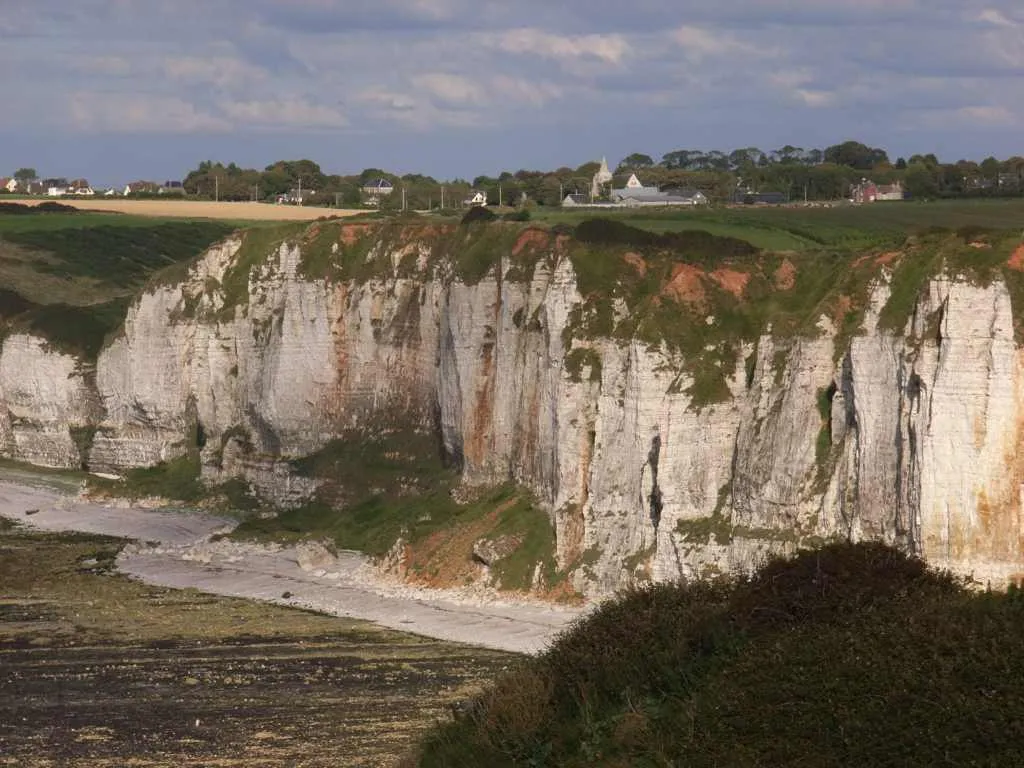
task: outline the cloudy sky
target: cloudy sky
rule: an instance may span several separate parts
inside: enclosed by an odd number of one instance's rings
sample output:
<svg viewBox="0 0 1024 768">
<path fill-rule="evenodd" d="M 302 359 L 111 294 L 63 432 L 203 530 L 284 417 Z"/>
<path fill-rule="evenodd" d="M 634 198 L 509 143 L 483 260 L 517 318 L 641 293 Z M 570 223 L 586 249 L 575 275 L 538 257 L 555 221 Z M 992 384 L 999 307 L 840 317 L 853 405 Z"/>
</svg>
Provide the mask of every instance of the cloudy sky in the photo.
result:
<svg viewBox="0 0 1024 768">
<path fill-rule="evenodd" d="M 97 184 L 180 177 L 204 158 L 261 167 L 275 160 L 309 157 L 329 172 L 350 173 L 372 166 L 449 178 L 509 170 L 577 165 L 605 154 L 613 162 L 634 151 L 659 156 L 674 149 L 821 147 L 851 138 L 887 148 L 892 156 L 933 151 L 945 160 L 1024 154 L 1024 5 L 1018 0 L 357 0 L 0 0 L 0 176 L 28 164 L 44 175 L 85 176 Z"/>
</svg>

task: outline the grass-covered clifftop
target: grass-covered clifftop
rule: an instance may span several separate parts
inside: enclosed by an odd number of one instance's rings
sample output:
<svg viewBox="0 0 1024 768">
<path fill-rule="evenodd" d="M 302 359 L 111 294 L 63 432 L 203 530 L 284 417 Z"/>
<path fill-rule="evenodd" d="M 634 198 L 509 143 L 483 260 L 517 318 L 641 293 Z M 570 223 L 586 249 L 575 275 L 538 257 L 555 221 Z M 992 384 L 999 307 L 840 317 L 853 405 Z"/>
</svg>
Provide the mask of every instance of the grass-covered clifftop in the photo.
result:
<svg viewBox="0 0 1024 768">
<path fill-rule="evenodd" d="M 1024 596 L 1016 590 L 1003 594 L 965 591 L 954 579 L 928 570 L 923 563 L 879 544 L 836 545 L 769 564 L 751 578 L 732 583 L 650 586 L 608 602 L 557 640 L 550 650 L 499 679 L 487 693 L 462 707 L 453 723 L 439 726 L 408 763 L 423 766 L 719 766 L 1012 766 L 1024 763 Z"/>
<path fill-rule="evenodd" d="M 7 204 L 0 213 L 0 335 L 15 330 L 26 330 L 45 336 L 57 349 L 92 359 L 99 351 L 106 337 L 121 324 L 130 301 L 156 271 L 195 257 L 235 228 L 226 222 L 165 220 L 134 216 L 77 212 L 54 205 L 52 210 Z"/>
</svg>

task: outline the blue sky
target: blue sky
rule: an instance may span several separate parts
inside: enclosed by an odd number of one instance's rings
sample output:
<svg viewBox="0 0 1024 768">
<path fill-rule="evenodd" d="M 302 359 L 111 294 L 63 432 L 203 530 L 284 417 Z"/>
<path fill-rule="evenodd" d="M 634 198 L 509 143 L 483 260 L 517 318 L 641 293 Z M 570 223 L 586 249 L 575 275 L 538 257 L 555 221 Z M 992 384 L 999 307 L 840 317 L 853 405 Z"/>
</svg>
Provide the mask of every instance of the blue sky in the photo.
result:
<svg viewBox="0 0 1024 768">
<path fill-rule="evenodd" d="M 933 152 L 946 161 L 1024 154 L 1024 3 L 1012 0 L 579 0 L 0 0 L 0 176 L 28 164 L 43 174 L 89 178 L 95 185 L 180 177 L 204 158 L 262 167 L 277 159 L 313 158 L 328 172 L 349 173 L 373 166 L 446 178 L 579 164 L 606 154 L 611 162 L 637 150 L 656 157 L 675 149 L 821 147 L 850 138 L 887 148 L 892 156 Z"/>
</svg>

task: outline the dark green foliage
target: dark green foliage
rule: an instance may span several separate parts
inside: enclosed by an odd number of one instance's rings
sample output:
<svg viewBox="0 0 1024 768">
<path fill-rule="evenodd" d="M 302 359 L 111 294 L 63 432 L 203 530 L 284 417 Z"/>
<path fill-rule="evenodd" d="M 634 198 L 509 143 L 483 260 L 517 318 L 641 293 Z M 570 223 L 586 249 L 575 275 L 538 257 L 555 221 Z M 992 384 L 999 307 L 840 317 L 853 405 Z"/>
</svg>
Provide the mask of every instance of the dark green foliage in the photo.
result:
<svg viewBox="0 0 1024 768">
<path fill-rule="evenodd" d="M 529 210 L 523 207 L 522 209 L 509 213 L 504 214 L 501 218 L 506 221 L 526 222 L 531 220 L 531 214 Z"/>
<path fill-rule="evenodd" d="M 89 480 L 91 486 L 96 489 L 132 499 L 148 497 L 156 497 L 188 503 L 198 502 L 208 493 L 200 480 L 200 463 L 197 451 L 191 451 L 179 458 L 147 468 L 137 468 L 129 470 L 122 481 L 115 481 L 92 477 Z"/>
<path fill-rule="evenodd" d="M 0 320 L 6 320 L 12 318 L 37 306 L 35 303 L 27 299 L 15 292 L 5 288 L 0 288 Z"/>
<path fill-rule="evenodd" d="M 37 271 L 68 279 L 93 278 L 124 288 L 140 287 L 154 271 L 175 263 L 193 258 L 234 229 L 230 225 L 211 221 L 191 221 L 131 227 L 105 225 L 77 228 L 44 229 L 3 232 L 3 239 L 21 246 L 50 254 L 54 258 L 35 262 L 34 267 Z"/>
<path fill-rule="evenodd" d="M 588 381 L 593 382 L 601 382 L 602 366 L 600 354 L 597 350 L 590 348 L 584 348 L 580 347 L 573 350 L 566 355 L 564 366 L 572 381 L 580 383 L 583 379 L 583 374 L 585 367 L 588 372 Z"/>
<path fill-rule="evenodd" d="M 495 221 L 498 217 L 490 210 L 483 206 L 473 206 L 463 216 L 461 220 L 461 225 L 466 225 L 476 223 L 489 223 Z"/>
<path fill-rule="evenodd" d="M 5 202 L 0 202 L 0 215 L 14 215 L 27 216 L 40 215 L 52 213 L 63 213 L 76 214 L 79 212 L 77 208 L 52 201 L 46 201 L 34 206 L 30 206 L 20 203 L 3 201 Z"/>
<path fill-rule="evenodd" d="M 51 304 L 38 306 L 16 317 L 10 328 L 14 330 L 22 330 L 43 336 L 54 348 L 89 361 L 94 361 L 108 338 L 122 325 L 130 300 L 127 296 L 101 304 L 89 306 L 75 306 L 64 304 Z"/>
<path fill-rule="evenodd" d="M 717 236 L 703 230 L 696 229 L 659 233 L 629 225 L 621 221 L 604 218 L 585 220 L 577 226 L 574 235 L 579 242 L 595 245 L 617 245 L 644 248 L 658 248 L 671 249 L 698 263 L 752 255 L 757 253 L 758 249 L 746 241 L 738 238 Z"/>
<path fill-rule="evenodd" d="M 964 592 L 953 578 L 931 572 L 920 562 L 879 544 L 835 544 L 788 560 L 774 560 L 751 578 L 728 584 L 657 585 L 630 592 L 603 605 L 556 641 L 551 650 L 501 679 L 450 724 L 440 726 L 425 740 L 417 763 L 424 766 L 528 765 L 847 766 L 1019 765 L 1024 753 L 1024 598 L 1015 590 L 1006 595 Z"/>
<path fill-rule="evenodd" d="M 97 427 L 91 426 L 77 426 L 68 428 L 70 435 L 79 453 L 81 461 L 81 469 L 88 470 L 88 457 L 92 448 Z"/>
<path fill-rule="evenodd" d="M 276 517 L 246 521 L 234 534 L 242 538 L 301 538 L 308 535 L 323 535 L 333 538 L 341 546 L 375 554 L 384 554 L 404 531 L 407 537 L 420 530 L 431 531 L 443 526 L 459 513 L 459 507 L 451 498 L 450 491 L 457 480 L 456 472 L 445 467 L 434 437 L 430 434 L 408 431 L 394 432 L 382 431 L 375 434 L 355 432 L 333 441 L 314 455 L 293 461 L 293 468 L 299 474 L 325 481 L 318 498 L 299 509 L 281 512 Z"/>
</svg>

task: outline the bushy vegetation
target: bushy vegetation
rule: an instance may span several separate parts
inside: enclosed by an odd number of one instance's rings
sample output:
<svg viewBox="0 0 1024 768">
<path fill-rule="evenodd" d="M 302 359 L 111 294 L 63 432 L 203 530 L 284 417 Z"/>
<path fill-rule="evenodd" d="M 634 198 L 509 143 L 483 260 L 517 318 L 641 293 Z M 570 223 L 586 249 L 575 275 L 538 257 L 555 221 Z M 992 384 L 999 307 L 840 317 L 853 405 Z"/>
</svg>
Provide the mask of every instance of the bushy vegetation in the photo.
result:
<svg viewBox="0 0 1024 768">
<path fill-rule="evenodd" d="M 181 457 L 149 467 L 129 469 L 123 480 L 110 480 L 90 475 L 89 482 L 91 489 L 131 499 L 154 497 L 187 503 L 195 503 L 207 496 L 208 492 L 200 480 L 200 465 L 198 451 L 190 451 Z"/>
<path fill-rule="evenodd" d="M 231 231 L 232 225 L 213 221 L 167 222 L 103 214 L 70 213 L 56 203 L 28 209 L 31 213 L 20 213 L 0 218 L 0 278 L 5 284 L 0 294 L 0 335 L 15 331 L 27 331 L 44 336 L 56 349 L 94 360 L 106 340 L 120 327 L 131 299 L 158 269 L 190 260 Z"/>
<path fill-rule="evenodd" d="M 439 726 L 424 742 L 413 763 L 424 766 L 744 766 L 1007 766 L 1021 764 L 1024 752 L 1024 595 L 965 592 L 953 578 L 928 570 L 923 563 L 879 544 L 838 544 L 768 564 L 754 576 L 731 583 L 647 586 L 606 603 L 555 641 L 550 650 L 498 680 L 491 689 L 461 709 L 453 723 Z"/>
<path fill-rule="evenodd" d="M 518 542 L 511 552 L 494 565 L 494 572 L 505 589 L 529 589 L 535 567 L 540 563 L 549 582 L 557 578 L 554 565 L 554 532 L 547 515 L 526 492 L 513 486 L 500 486 L 462 503 L 454 497 L 459 478 L 456 469 L 445 465 L 433 435 L 417 432 L 383 430 L 374 434 L 355 432 L 332 442 L 315 454 L 293 462 L 294 472 L 323 482 L 315 499 L 299 508 L 280 511 L 272 517 L 255 517 L 245 520 L 231 535 L 240 539 L 292 541 L 310 538 L 328 538 L 341 548 L 358 550 L 377 557 L 387 552 L 400 537 L 411 546 L 436 536 L 435 546 L 449 545 L 449 556 L 470 564 L 472 540 L 452 542 L 463 532 L 472 528 L 477 536 L 512 537 Z M 428 570 L 436 563 L 431 559 L 413 567 Z"/>
<path fill-rule="evenodd" d="M 70 280 L 88 278 L 108 282 L 118 287 L 128 289 L 140 287 L 154 271 L 178 262 L 193 258 L 233 229 L 230 225 L 213 221 L 191 221 L 129 227 L 106 224 L 96 226 L 2 232 L 3 239 L 22 247 L 47 254 L 50 258 L 35 262 L 36 271 Z"/>
</svg>

